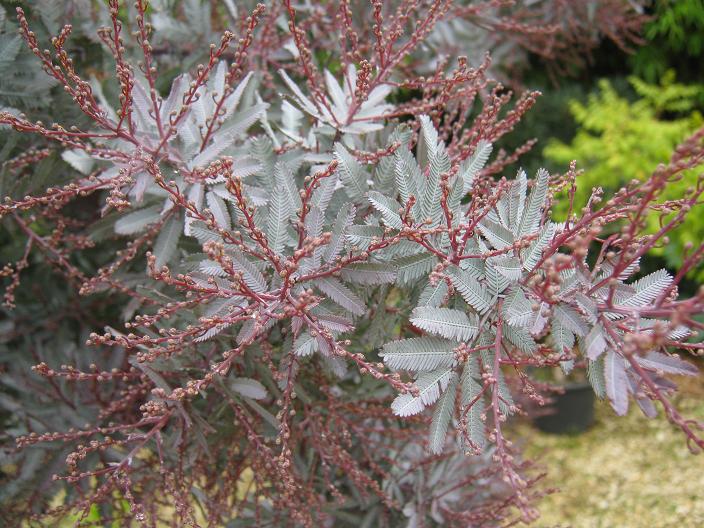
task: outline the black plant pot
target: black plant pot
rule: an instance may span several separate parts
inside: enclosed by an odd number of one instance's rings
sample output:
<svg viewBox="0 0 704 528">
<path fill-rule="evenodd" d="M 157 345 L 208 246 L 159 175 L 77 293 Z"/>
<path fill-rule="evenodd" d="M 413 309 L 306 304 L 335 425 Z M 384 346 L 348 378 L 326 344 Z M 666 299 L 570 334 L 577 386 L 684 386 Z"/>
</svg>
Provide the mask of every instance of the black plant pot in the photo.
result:
<svg viewBox="0 0 704 528">
<path fill-rule="evenodd" d="M 564 393 L 551 395 L 553 402 L 546 410 L 548 414 L 534 418 L 534 424 L 540 430 L 548 433 L 559 434 L 572 434 L 584 432 L 591 426 L 594 420 L 594 407 L 595 399 L 592 387 L 587 383 L 575 383 L 564 386 Z"/>
</svg>

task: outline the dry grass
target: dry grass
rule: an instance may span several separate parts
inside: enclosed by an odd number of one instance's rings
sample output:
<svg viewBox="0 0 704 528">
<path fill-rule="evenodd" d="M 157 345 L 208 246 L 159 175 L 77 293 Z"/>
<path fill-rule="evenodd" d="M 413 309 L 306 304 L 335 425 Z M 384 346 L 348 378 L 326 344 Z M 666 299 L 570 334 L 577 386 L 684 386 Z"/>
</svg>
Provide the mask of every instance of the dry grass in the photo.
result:
<svg viewBox="0 0 704 528">
<path fill-rule="evenodd" d="M 624 418 L 616 417 L 606 403 L 600 402 L 597 409 L 597 423 L 591 430 L 579 436 L 554 436 L 527 429 L 527 425 L 519 426 L 525 438 L 528 455 L 538 458 L 548 473 L 546 484 L 562 491 L 545 498 L 541 505 L 542 518 L 535 525 L 539 527 L 582 528 L 691 528 L 704 526 L 704 455 L 694 456 L 687 450 L 683 435 L 663 419 L 647 420 L 636 407 Z M 678 406 L 687 417 L 704 420 L 704 386 L 701 380 L 688 383 L 678 401 Z"/>
</svg>

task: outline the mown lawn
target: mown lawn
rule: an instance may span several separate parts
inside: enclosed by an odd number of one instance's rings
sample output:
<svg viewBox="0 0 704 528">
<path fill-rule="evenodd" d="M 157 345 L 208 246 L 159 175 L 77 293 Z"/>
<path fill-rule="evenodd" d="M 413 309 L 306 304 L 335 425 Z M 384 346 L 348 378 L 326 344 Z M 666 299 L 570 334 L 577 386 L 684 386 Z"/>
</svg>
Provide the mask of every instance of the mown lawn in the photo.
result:
<svg viewBox="0 0 704 528">
<path fill-rule="evenodd" d="M 683 528 L 704 526 L 704 455 L 693 456 L 686 447 L 684 436 L 662 418 L 648 421 L 634 405 L 626 417 L 618 418 L 604 401 L 597 406 L 597 420 L 595 426 L 587 432 L 577 436 L 557 436 L 542 433 L 522 425 L 528 455 L 537 458 L 548 474 L 544 484 L 561 489 L 541 502 L 541 518 L 535 525 L 539 527 L 610 528 Z M 704 420 L 704 387 L 701 380 L 683 385 L 683 393 L 676 401 L 686 417 Z"/>
</svg>

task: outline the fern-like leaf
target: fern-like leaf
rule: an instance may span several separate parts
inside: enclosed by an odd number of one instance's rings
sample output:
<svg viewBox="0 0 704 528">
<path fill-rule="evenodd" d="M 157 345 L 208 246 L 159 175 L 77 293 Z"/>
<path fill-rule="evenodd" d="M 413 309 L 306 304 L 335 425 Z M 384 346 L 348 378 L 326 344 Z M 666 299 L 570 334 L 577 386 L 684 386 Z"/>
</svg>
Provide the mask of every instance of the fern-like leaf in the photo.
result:
<svg viewBox="0 0 704 528">
<path fill-rule="evenodd" d="M 176 252 L 182 229 L 182 219 L 178 216 L 172 216 L 165 224 L 162 228 L 155 242 L 153 253 L 156 258 L 155 265 L 156 269 L 159 269 L 167 263 Z"/>
<path fill-rule="evenodd" d="M 261 272 L 256 267 L 243 253 L 234 250 L 229 252 L 229 254 L 232 258 L 233 268 L 242 274 L 243 281 L 253 292 L 260 293 L 267 291 L 267 284 L 265 279 Z"/>
<path fill-rule="evenodd" d="M 507 295 L 502 307 L 504 317 L 507 323 L 514 326 L 526 327 L 530 325 L 534 318 L 535 314 L 532 309 L 532 304 L 526 296 L 520 286 L 515 285 L 510 293 Z"/>
<path fill-rule="evenodd" d="M 482 235 L 495 249 L 500 250 L 510 247 L 514 242 L 514 236 L 510 231 L 501 225 L 486 218 L 481 221 L 478 227 Z"/>
<path fill-rule="evenodd" d="M 392 403 L 391 407 L 393 412 L 398 416 L 404 417 L 414 415 L 422 412 L 425 407 L 436 402 L 447 386 L 453 374 L 452 368 L 440 368 L 431 372 L 423 373 L 419 376 L 415 383 L 418 390 L 418 397 L 408 393 L 399 395 Z"/>
<path fill-rule="evenodd" d="M 635 289 L 636 293 L 631 296 L 622 302 L 623 305 L 637 307 L 644 306 L 653 301 L 672 284 L 673 278 L 667 271 L 661 269 L 646 276 L 637 281 L 632 285 Z"/>
<path fill-rule="evenodd" d="M 555 318 L 573 333 L 581 337 L 585 336 L 589 331 L 589 327 L 582 316 L 578 313 L 576 309 L 571 306 L 564 303 L 560 303 L 554 307 L 554 314 Z"/>
<path fill-rule="evenodd" d="M 481 451 L 485 444 L 485 427 L 481 417 L 484 411 L 484 399 L 482 395 L 483 386 L 481 382 L 481 374 L 476 356 L 470 356 L 464 367 L 461 380 L 462 393 L 461 404 L 463 414 L 466 408 L 470 406 L 466 412 L 467 424 L 467 433 L 475 448 Z"/>
<path fill-rule="evenodd" d="M 522 265 L 518 258 L 509 256 L 497 256 L 492 258 L 491 263 L 496 270 L 504 277 L 513 282 L 520 280 L 522 273 Z"/>
<path fill-rule="evenodd" d="M 349 282 L 366 285 L 372 285 L 390 283 L 394 282 L 396 278 L 396 270 L 387 264 L 367 263 L 369 264 L 357 264 L 345 267 L 341 271 L 342 277 Z"/>
<path fill-rule="evenodd" d="M 482 139 L 477 145 L 474 153 L 462 166 L 460 170 L 460 177 L 462 178 L 464 185 L 464 192 L 465 194 L 471 190 L 475 178 L 484 167 L 491 153 L 493 148 L 492 144 Z"/>
<path fill-rule="evenodd" d="M 486 292 L 479 282 L 475 279 L 467 272 L 455 266 L 451 266 L 446 271 L 454 286 L 460 293 L 466 302 L 480 313 L 484 312 L 490 308 L 491 304 L 491 300 Z"/>
<path fill-rule="evenodd" d="M 416 255 L 412 255 L 394 260 L 393 263 L 397 270 L 397 283 L 401 285 L 408 285 L 431 272 L 437 261 L 436 257 L 431 254 L 421 253 Z"/>
<path fill-rule="evenodd" d="M 521 219 L 518 230 L 518 236 L 523 236 L 534 233 L 537 231 L 541 216 L 542 210 L 546 203 L 549 178 L 549 173 L 544 169 L 540 169 L 537 174 L 534 186 L 530 194 L 528 202 Z"/>
<path fill-rule="evenodd" d="M 271 198 L 269 206 L 269 213 L 267 223 L 267 238 L 269 246 L 275 254 L 282 254 L 288 237 L 286 229 L 290 213 L 290 201 L 287 196 L 285 191 L 282 187 L 278 186 L 274 191 L 273 197 Z"/>
<path fill-rule="evenodd" d="M 353 157 L 341 143 L 336 143 L 334 150 L 335 159 L 338 161 L 338 169 L 346 194 L 353 200 L 361 201 L 367 191 L 368 187 L 367 180 L 368 176 L 366 172 L 359 162 Z"/>
<path fill-rule="evenodd" d="M 605 373 L 604 355 L 602 355 L 595 361 L 587 360 L 587 374 L 588 380 L 598 398 L 603 399 L 606 397 L 606 385 L 604 371 Z"/>
<path fill-rule="evenodd" d="M 555 225 L 552 223 L 548 223 L 541 231 L 540 235 L 537 239 L 533 240 L 529 247 L 521 251 L 521 256 L 523 268 L 527 271 L 532 271 L 535 266 L 539 261 L 542 256 L 543 250 L 547 247 L 554 237 L 555 233 Z"/>
<path fill-rule="evenodd" d="M 440 454 L 443 450 L 448 427 L 454 412 L 457 382 L 457 374 L 453 372 L 450 379 L 446 390 L 436 406 L 433 415 L 430 427 L 429 440 L 429 449 L 432 454 Z"/>
<path fill-rule="evenodd" d="M 615 351 L 609 350 L 605 356 L 605 381 L 606 393 L 614 410 L 617 414 L 622 416 L 626 414 L 628 409 L 628 381 L 623 358 Z"/>
<path fill-rule="evenodd" d="M 418 302 L 418 306 L 437 307 L 442 304 L 448 291 L 448 285 L 444 280 L 440 280 L 435 285 L 429 282 L 421 293 Z"/>
<path fill-rule="evenodd" d="M 346 286 L 338 280 L 331 277 L 318 279 L 314 282 L 315 286 L 332 299 L 336 303 L 352 313 L 359 316 L 363 315 L 366 311 L 365 303 Z"/>
<path fill-rule="evenodd" d="M 230 229 L 231 223 L 230 215 L 226 204 L 222 198 L 213 192 L 208 192 L 206 195 L 206 200 L 209 208 L 218 226 L 224 229 Z"/>
<path fill-rule="evenodd" d="M 356 247 L 361 250 L 367 250 L 372 243 L 376 240 L 380 240 L 384 234 L 384 230 L 381 226 L 361 225 L 354 225 L 347 227 L 345 235 L 349 244 Z"/>
<path fill-rule="evenodd" d="M 328 263 L 332 262 L 340 253 L 344 245 L 345 233 L 348 227 L 352 224 L 356 211 L 355 207 L 351 204 L 347 203 L 339 211 L 334 223 L 330 241 L 326 247 L 322 258 Z"/>
<path fill-rule="evenodd" d="M 427 332 L 432 333 L 450 339 L 455 339 L 459 341 L 466 341 L 472 338 L 478 330 L 478 321 L 472 313 L 472 319 L 464 312 L 459 310 L 444 308 L 417 307 L 413 310 L 410 321 L 414 326 Z"/>
<path fill-rule="evenodd" d="M 126 235 L 134 234 L 144 230 L 147 226 L 156 222 L 160 219 L 159 209 L 158 205 L 131 212 L 120 218 L 115 222 L 114 229 L 117 234 Z"/>
<path fill-rule="evenodd" d="M 591 329 L 585 338 L 584 338 L 582 347 L 584 352 L 589 359 L 593 361 L 597 360 L 606 349 L 607 347 L 607 343 L 602 325 L 597 322 Z"/>
<path fill-rule="evenodd" d="M 416 203 L 412 209 L 414 216 L 418 209 L 419 197 L 419 192 L 423 177 L 417 162 L 410 151 L 406 148 L 399 148 L 395 154 L 395 179 L 397 188 L 403 204 L 407 204 L 411 196 L 415 197 Z"/>
<path fill-rule="evenodd" d="M 381 214 L 383 219 L 389 227 L 396 229 L 401 229 L 403 226 L 398 210 L 402 208 L 399 203 L 392 199 L 387 197 L 376 191 L 370 191 L 368 194 L 368 198 L 373 207 Z"/>
<path fill-rule="evenodd" d="M 455 362 L 454 348 L 458 345 L 455 342 L 435 337 L 424 336 L 424 337 L 404 339 L 390 342 L 384 345 L 381 354 L 386 365 L 393 370 L 425 371 L 433 370 L 439 367 L 449 367 Z"/>
</svg>

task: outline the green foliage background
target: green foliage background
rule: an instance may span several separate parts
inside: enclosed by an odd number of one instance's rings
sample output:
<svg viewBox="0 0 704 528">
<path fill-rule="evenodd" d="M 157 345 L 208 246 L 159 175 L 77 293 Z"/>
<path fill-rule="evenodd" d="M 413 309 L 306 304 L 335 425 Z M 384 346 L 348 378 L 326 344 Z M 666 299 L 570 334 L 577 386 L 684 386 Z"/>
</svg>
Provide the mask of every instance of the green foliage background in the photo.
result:
<svg viewBox="0 0 704 528">
<path fill-rule="evenodd" d="M 539 138 L 539 143 L 518 165 L 534 170 L 543 163 L 553 171 L 564 172 L 566 165 L 575 159 L 583 172 L 579 177 L 575 207 L 584 206 L 594 187 L 602 187 L 607 195 L 633 179 L 642 180 L 649 177 L 659 164 L 667 162 L 676 146 L 703 123 L 704 106 L 704 0 L 655 0 L 648 13 L 652 17 L 643 31 L 644 45 L 627 54 L 606 42 L 594 53 L 592 65 L 576 77 L 550 81 L 539 68 L 532 69 L 524 82 L 527 87 L 541 89 L 543 95 L 506 145 L 514 147 L 530 138 Z M 669 246 L 658 249 L 643 265 L 648 269 L 664 265 L 675 271 L 681 264 L 687 243 L 698 244 L 704 237 L 704 206 L 699 205 L 696 212 L 671 236 Z M 693 183 L 696 171 L 691 171 L 663 199 L 668 199 Z M 658 221 L 652 217 L 650 230 L 658 229 Z M 699 271 L 696 278 L 701 279 L 704 273 Z"/>
</svg>

